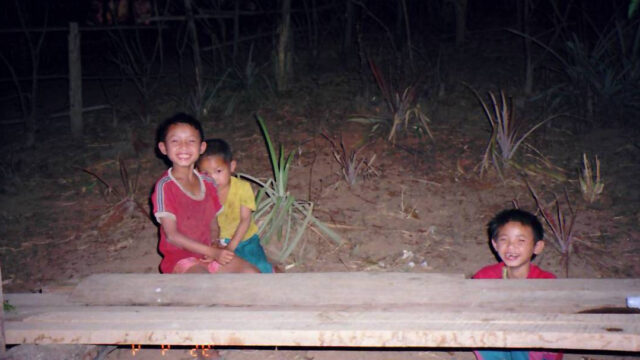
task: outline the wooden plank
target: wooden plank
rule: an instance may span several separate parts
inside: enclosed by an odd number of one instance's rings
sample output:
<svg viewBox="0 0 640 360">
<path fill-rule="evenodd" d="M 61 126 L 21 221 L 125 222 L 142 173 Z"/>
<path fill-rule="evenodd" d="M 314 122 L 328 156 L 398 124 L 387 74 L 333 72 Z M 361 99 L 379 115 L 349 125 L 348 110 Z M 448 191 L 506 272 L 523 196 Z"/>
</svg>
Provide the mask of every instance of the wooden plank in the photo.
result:
<svg viewBox="0 0 640 360">
<path fill-rule="evenodd" d="M 9 293 L 5 295 L 5 299 L 11 306 L 17 310 L 26 307 L 55 306 L 81 305 L 81 303 L 72 301 L 69 297 L 69 294 L 51 293 Z M 13 311 L 8 314 L 14 313 Z"/>
<path fill-rule="evenodd" d="M 640 315 L 602 314 L 552 314 L 452 312 L 426 312 L 417 310 L 357 311 L 280 310 L 251 308 L 143 307 L 81 307 L 46 308 L 21 320 L 6 319 L 6 340 L 8 344 L 24 343 L 125 344 L 160 345 L 305 346 L 394 347 L 531 348 L 636 351 L 640 351 Z"/>
<path fill-rule="evenodd" d="M 596 307 L 624 307 L 627 295 L 640 293 L 640 279 L 575 279 L 498 281 L 494 280 L 474 280 L 430 274 L 409 273 L 288 273 L 284 274 L 221 274 L 213 276 L 205 274 L 173 275 L 151 274 L 106 274 L 92 275 L 80 283 L 72 295 L 72 300 L 93 305 L 220 305 L 235 306 L 268 305 L 306 306 L 343 305 L 454 305 L 486 309 L 496 308 L 505 311 L 521 311 L 522 307 L 532 312 L 557 312 L 572 313 Z"/>
</svg>

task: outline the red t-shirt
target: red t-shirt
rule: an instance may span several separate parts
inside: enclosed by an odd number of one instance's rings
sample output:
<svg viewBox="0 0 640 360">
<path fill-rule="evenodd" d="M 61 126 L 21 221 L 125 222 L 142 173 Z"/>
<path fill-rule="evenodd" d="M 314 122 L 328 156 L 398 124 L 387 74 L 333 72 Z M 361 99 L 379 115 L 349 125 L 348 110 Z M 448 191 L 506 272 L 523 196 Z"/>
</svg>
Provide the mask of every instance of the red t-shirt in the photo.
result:
<svg viewBox="0 0 640 360">
<path fill-rule="evenodd" d="M 496 264 L 486 266 L 478 271 L 472 278 L 475 279 L 503 279 L 503 269 L 505 265 L 504 262 L 501 262 Z M 528 279 L 553 279 L 557 277 L 553 274 L 542 270 L 534 264 L 530 264 L 529 272 L 527 278 Z"/>
<path fill-rule="evenodd" d="M 182 234 L 196 241 L 209 246 L 211 242 L 210 225 L 222 207 L 219 200 L 214 180 L 210 177 L 202 175 L 195 171 L 200 183 L 200 196 L 195 196 L 182 188 L 172 175 L 169 168 L 156 183 L 152 196 L 153 212 L 159 223 L 162 217 L 171 217 L 176 220 L 177 230 Z M 163 257 L 160 266 L 161 273 L 171 273 L 176 263 L 181 260 L 189 257 L 202 258 L 202 255 L 185 250 L 168 242 L 161 226 L 160 233 L 159 250 Z"/>
<path fill-rule="evenodd" d="M 502 279 L 503 277 L 504 261 L 496 264 L 486 266 L 478 271 L 472 278 L 475 279 Z M 562 360 L 564 354 L 560 353 L 541 351 L 527 351 L 527 358 L 530 360 Z M 553 274 L 542 270 L 537 266 L 533 264 L 530 264 L 529 272 L 527 278 L 528 279 L 553 279 L 557 277 Z M 479 350 L 474 351 L 477 360 L 486 360 L 507 358 L 511 358 L 511 356 L 505 357 L 501 357 L 501 353 L 510 353 L 510 350 L 500 351 L 496 351 L 489 353 Z M 526 351 L 518 351 L 518 353 L 523 353 Z"/>
</svg>

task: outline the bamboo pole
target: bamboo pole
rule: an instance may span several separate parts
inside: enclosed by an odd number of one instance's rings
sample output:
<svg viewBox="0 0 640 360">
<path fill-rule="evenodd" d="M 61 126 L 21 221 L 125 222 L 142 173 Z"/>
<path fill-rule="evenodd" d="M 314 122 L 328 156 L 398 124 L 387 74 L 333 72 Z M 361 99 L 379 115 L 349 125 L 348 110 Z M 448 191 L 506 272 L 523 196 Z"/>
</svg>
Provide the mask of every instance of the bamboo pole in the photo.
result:
<svg viewBox="0 0 640 360">
<path fill-rule="evenodd" d="M 82 109 L 83 105 L 82 94 L 82 82 L 80 34 L 78 28 L 78 23 L 72 22 L 69 27 L 68 44 L 69 79 L 69 98 L 70 108 L 69 112 L 72 137 L 76 140 L 80 140 L 83 135 L 83 116 Z"/>
</svg>

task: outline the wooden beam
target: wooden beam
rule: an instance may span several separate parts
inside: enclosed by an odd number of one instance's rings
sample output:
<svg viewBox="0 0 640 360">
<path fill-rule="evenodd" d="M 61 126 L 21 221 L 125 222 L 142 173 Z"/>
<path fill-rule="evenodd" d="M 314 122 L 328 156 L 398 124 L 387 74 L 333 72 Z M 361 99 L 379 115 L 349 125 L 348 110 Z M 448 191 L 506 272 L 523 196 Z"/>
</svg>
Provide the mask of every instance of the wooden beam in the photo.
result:
<svg viewBox="0 0 640 360">
<path fill-rule="evenodd" d="M 98 344 L 184 345 L 281 346 L 395 347 L 529 348 L 640 351 L 640 315 L 600 314 L 542 314 L 520 313 L 427 312 L 416 309 L 376 311 L 365 309 L 344 311 L 338 310 L 289 310 L 260 308 L 238 309 L 233 308 L 159 307 L 97 307 L 75 306 L 26 310 L 23 318 L 12 316 L 6 322 L 6 340 L 8 344 L 27 343 L 47 344 L 51 343 Z"/>
<path fill-rule="evenodd" d="M 404 273 L 358 273 L 221 274 L 217 275 L 103 274 L 87 277 L 71 292 L 40 294 L 5 294 L 14 310 L 5 313 L 6 339 L 7 344 L 26 343 L 180 345 L 388 347 L 526 348 L 640 351 L 640 314 L 579 314 L 575 312 L 597 307 L 625 307 L 626 297 L 640 293 L 640 279 L 568 279 L 546 280 L 469 280 L 460 275 Z"/>
<path fill-rule="evenodd" d="M 270 305 L 278 306 L 369 305 L 389 306 L 394 305 L 426 305 L 437 306 L 454 305 L 488 310 L 515 311 L 525 308 L 528 312 L 551 313 L 573 313 L 597 307 L 626 307 L 626 296 L 640 293 L 640 279 L 567 279 L 545 280 L 514 280 L 506 281 L 465 279 L 460 275 L 427 274 L 423 273 L 358 273 L 297 273 L 248 275 L 244 274 L 220 274 L 213 276 L 205 274 L 174 275 L 168 274 L 102 274 L 89 276 L 76 287 L 72 297 L 75 301 L 91 305 L 220 305 L 233 306 Z"/>
</svg>

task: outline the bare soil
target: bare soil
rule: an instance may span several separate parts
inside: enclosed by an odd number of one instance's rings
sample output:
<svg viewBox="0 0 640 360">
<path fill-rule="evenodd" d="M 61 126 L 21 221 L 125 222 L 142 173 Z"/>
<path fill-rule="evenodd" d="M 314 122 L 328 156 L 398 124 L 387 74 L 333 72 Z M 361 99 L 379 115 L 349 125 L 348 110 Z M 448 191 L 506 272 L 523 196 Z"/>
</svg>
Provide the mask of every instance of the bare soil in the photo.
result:
<svg viewBox="0 0 640 360">
<path fill-rule="evenodd" d="M 524 177 L 514 169 L 508 170 L 502 180 L 493 171 L 481 177 L 477 170 L 489 136 L 488 124 L 474 96 L 455 82 L 439 100 L 431 100 L 423 107 L 430 117 L 434 140 L 402 136 L 395 147 L 371 131 L 370 127 L 346 121 L 353 114 L 384 112 L 383 102 L 359 98 L 355 79 L 346 73 L 332 72 L 323 74 L 320 80 L 301 80 L 291 93 L 252 108 L 249 104 L 229 117 L 215 114 L 202 117 L 208 137 L 226 138 L 235 150 L 239 171 L 263 178 L 271 176 L 267 152 L 253 113 L 258 112 L 265 120 L 275 142 L 296 153 L 290 175 L 290 191 L 299 198 L 315 202 L 315 214 L 344 238 L 339 245 L 309 230 L 297 252 L 279 265 L 288 272 L 374 271 L 461 273 L 469 276 L 483 266 L 495 262 L 485 234 L 485 224 L 498 211 L 513 206 L 514 199 L 522 209 L 537 210 L 524 181 L 529 181 L 548 204 L 565 189 L 578 215 L 575 227 L 575 247 L 569 263 L 569 277 L 579 278 L 612 277 L 640 277 L 640 152 L 636 130 L 618 126 L 597 126 L 591 130 L 575 130 L 553 122 L 533 134 L 529 141 L 554 166 L 546 168 L 523 147 L 521 165 L 532 165 Z M 89 274 L 107 272 L 153 273 L 158 271 L 157 226 L 149 217 L 149 191 L 166 166 L 155 153 L 155 125 L 174 112 L 172 107 L 159 100 L 151 124 L 143 124 L 130 113 L 120 113 L 117 125 L 109 112 L 86 113 L 86 138 L 81 146 L 69 139 L 66 119 L 47 120 L 35 148 L 23 150 L 15 139 L 20 128 L 3 129 L 2 186 L 0 193 L 0 248 L 4 292 L 37 291 L 77 281 Z M 469 351 L 415 349 L 382 351 L 371 349 L 222 349 L 218 352 L 221 358 L 232 360 L 267 359 L 473 359 Z M 322 132 L 343 137 L 348 147 L 368 143 L 360 155 L 369 158 L 375 153 L 374 165 L 378 175 L 348 186 Z M 586 202 L 580 194 L 577 179 L 582 153 L 598 154 L 605 183 L 604 193 L 594 205 Z M 192 349 L 173 349 L 163 354 L 159 348 L 145 348 L 135 354 L 126 346 L 110 353 L 107 359 L 190 359 Z M 546 251 L 534 261 L 545 269 L 564 277 L 560 254 L 548 232 Z M 126 190 L 119 175 L 118 158 L 125 160 L 130 180 L 137 178 L 134 199 L 143 207 L 142 211 L 125 199 Z M 569 359 L 631 358 L 631 354 L 568 354 Z M 524 118 L 535 119 L 535 109 L 517 108 Z M 494 90 L 499 86 L 489 82 L 480 88 Z M 108 183 L 109 187 L 82 169 L 92 172 Z M 268 253 L 275 259 L 275 249 L 268 244 Z"/>
</svg>

